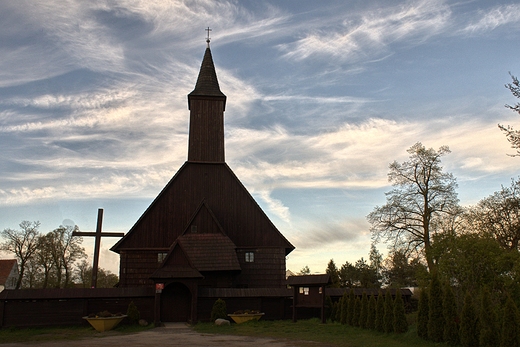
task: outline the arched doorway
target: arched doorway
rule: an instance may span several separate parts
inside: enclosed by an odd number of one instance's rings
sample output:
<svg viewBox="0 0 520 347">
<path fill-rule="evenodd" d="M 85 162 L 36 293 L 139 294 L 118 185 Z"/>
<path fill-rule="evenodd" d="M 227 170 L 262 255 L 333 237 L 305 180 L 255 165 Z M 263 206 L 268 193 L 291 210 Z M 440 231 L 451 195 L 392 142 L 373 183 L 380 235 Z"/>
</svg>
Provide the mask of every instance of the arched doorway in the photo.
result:
<svg viewBox="0 0 520 347">
<path fill-rule="evenodd" d="M 189 289 L 183 283 L 171 283 L 165 287 L 161 294 L 161 322 L 186 322 L 190 320 L 191 303 L 192 297 Z"/>
</svg>

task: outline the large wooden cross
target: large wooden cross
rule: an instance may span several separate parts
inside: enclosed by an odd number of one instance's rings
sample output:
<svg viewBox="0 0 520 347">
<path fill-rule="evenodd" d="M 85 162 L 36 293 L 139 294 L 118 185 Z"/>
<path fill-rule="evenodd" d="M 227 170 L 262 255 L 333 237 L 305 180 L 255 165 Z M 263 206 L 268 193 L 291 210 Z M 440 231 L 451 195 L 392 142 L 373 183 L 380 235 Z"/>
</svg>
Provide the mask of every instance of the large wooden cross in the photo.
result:
<svg viewBox="0 0 520 347">
<path fill-rule="evenodd" d="M 71 236 L 90 237 L 95 237 L 94 259 L 93 262 L 92 272 L 91 287 L 96 289 L 97 285 L 97 278 L 98 268 L 101 237 L 121 237 L 125 234 L 121 232 L 102 232 L 103 209 L 99 208 L 98 210 L 97 225 L 96 232 L 73 232 Z"/>
</svg>

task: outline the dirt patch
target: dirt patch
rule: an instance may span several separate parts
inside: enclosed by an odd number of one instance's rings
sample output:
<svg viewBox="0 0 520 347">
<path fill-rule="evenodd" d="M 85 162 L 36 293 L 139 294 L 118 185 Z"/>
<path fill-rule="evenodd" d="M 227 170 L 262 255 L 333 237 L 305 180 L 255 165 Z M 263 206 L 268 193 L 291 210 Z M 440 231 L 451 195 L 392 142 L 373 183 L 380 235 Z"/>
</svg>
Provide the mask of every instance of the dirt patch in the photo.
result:
<svg viewBox="0 0 520 347">
<path fill-rule="evenodd" d="M 268 338 L 261 338 L 245 336 L 216 335 L 210 334 L 203 334 L 195 332 L 189 325 L 181 323 L 169 323 L 164 327 L 152 329 L 135 334 L 111 336 L 110 332 L 102 333 L 97 336 L 92 338 L 73 341 L 40 342 L 36 343 L 18 343 L 0 344 L 0 347 L 9 347 L 32 346 L 37 345 L 43 347 L 57 347 L 66 345 L 68 347 L 99 347 L 100 345 L 113 347 L 120 346 L 130 347 L 151 346 L 176 346 L 205 347 L 222 346 L 231 347 L 246 346 L 253 343 L 260 346 L 281 347 L 292 347 L 301 345 L 290 342 Z"/>
</svg>

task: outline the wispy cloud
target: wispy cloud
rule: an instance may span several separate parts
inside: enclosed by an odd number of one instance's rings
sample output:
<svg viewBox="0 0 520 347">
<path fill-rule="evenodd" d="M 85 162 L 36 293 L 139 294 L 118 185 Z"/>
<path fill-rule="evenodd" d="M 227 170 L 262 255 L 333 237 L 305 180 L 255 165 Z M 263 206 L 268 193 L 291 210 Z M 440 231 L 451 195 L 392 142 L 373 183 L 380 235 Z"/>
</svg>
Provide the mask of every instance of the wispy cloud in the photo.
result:
<svg viewBox="0 0 520 347">
<path fill-rule="evenodd" d="M 509 5 L 502 5 L 494 7 L 490 9 L 478 11 L 478 17 L 462 29 L 462 33 L 473 34 L 473 35 L 491 31 L 499 27 L 509 25 L 520 25 L 520 4 L 511 4 Z"/>
<path fill-rule="evenodd" d="M 388 54 L 390 44 L 397 41 L 410 40 L 422 41 L 442 30 L 447 24 L 451 14 L 450 8 L 442 1 L 424 1 L 407 2 L 403 5 L 392 7 L 388 6 L 382 9 L 351 15 L 335 28 L 325 27 L 306 34 L 305 37 L 289 44 L 283 44 L 279 46 L 286 58 L 301 60 L 315 56 L 322 56 L 328 59 L 332 58 L 343 62 L 356 63 L 362 61 L 372 60 Z"/>
</svg>

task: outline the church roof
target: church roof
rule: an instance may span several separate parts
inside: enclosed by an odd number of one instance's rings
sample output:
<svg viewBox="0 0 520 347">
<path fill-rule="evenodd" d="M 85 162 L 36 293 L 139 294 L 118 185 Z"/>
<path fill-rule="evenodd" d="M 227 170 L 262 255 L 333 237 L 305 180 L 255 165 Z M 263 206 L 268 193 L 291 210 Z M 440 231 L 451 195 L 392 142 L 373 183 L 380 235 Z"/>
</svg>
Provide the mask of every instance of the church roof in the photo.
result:
<svg viewBox="0 0 520 347">
<path fill-rule="evenodd" d="M 195 88 L 188 96 L 188 100 L 192 96 L 201 96 L 220 97 L 227 98 L 220 90 L 210 48 L 207 46 L 204 56 L 199 73 Z"/>
<path fill-rule="evenodd" d="M 235 249 L 237 248 L 232 241 L 226 236 L 222 234 L 186 234 L 178 238 L 178 242 L 186 253 L 192 265 L 199 271 L 224 271 L 241 270 Z"/>
</svg>

